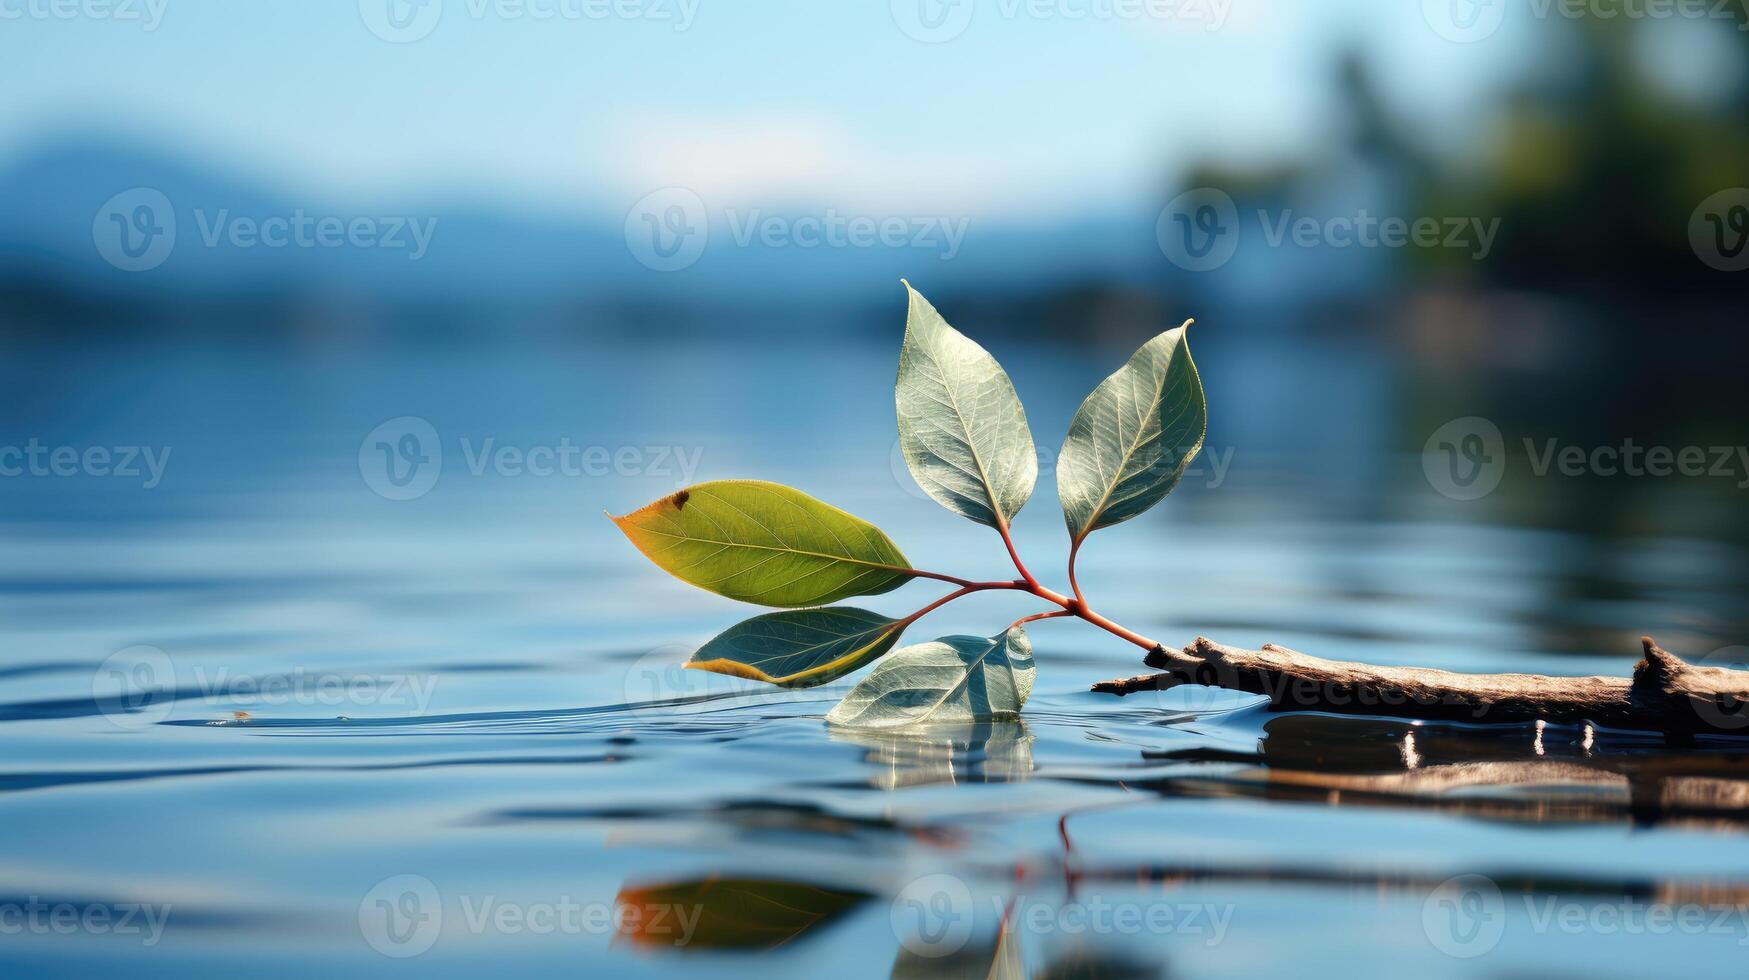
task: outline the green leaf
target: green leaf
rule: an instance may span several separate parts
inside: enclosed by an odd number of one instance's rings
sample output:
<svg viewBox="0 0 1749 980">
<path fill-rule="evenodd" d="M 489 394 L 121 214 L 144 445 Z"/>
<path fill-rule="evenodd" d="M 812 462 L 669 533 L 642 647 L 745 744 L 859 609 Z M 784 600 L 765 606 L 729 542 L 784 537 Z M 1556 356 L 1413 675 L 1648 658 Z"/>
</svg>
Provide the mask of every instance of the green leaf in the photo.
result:
<svg viewBox="0 0 1749 980">
<path fill-rule="evenodd" d="M 1029 499 L 1037 479 L 1037 457 L 1023 407 L 1007 374 L 986 350 L 951 327 L 922 295 L 905 283 L 910 302 L 896 385 L 896 398 L 901 451 L 914 478 L 925 492 L 956 513 L 992 527 L 1005 526 Z"/>
<path fill-rule="evenodd" d="M 694 654 L 687 667 L 797 688 L 821 685 L 857 669 L 889 651 L 909 624 L 858 608 L 836 607 L 786 611 L 764 614 L 739 623 L 709 641 Z"/>
<path fill-rule="evenodd" d="M 1033 687 L 1034 671 L 1031 643 L 1024 630 L 1018 626 L 994 637 L 952 636 L 903 648 L 887 657 L 825 716 L 829 723 L 859 728 L 887 728 L 926 723 L 967 723 L 1017 717 Z"/>
<path fill-rule="evenodd" d="M 802 607 L 829 603 L 851 596 L 880 594 L 896 588 L 912 577 L 913 571 L 894 543 L 875 526 L 790 487 L 763 481 L 732 480 L 703 483 L 677 492 L 623 517 L 610 516 L 636 547 L 660 567 L 681 580 L 731 598 L 775 607 Z"/>
<path fill-rule="evenodd" d="M 1127 521 L 1152 507 L 1179 483 L 1187 466 L 1202 448 L 1206 432 L 1206 406 L 1201 382 L 1187 345 L 1186 332 L 1191 320 L 1159 335 L 1142 346 L 1123 367 L 1103 381 L 1082 404 L 1073 419 L 1058 461 L 1057 477 L 1059 494 L 1072 541 L 1077 544 L 1094 530 Z"/>
</svg>

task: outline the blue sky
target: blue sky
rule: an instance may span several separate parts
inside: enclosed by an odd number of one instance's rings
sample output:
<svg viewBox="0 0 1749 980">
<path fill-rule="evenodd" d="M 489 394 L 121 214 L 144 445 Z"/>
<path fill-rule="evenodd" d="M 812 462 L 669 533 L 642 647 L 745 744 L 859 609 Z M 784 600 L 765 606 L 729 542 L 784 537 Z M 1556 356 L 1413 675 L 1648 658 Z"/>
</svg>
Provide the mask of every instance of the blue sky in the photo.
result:
<svg viewBox="0 0 1749 980">
<path fill-rule="evenodd" d="M 62 130 L 109 130 L 310 192 L 387 201 L 442 195 L 565 211 L 617 213 L 651 189 L 674 184 L 692 187 L 718 203 L 931 209 L 1046 219 L 1157 195 L 1161 176 L 1207 156 L 1253 161 L 1296 155 L 1326 139 L 1331 54 L 1346 43 L 1369 54 L 1396 104 L 1438 131 L 1485 103 L 1525 44 L 1529 29 L 1513 23 L 1485 43 L 1454 44 L 1430 30 L 1415 2 L 1386 0 L 1177 0 L 1177 18 L 1118 15 L 1107 0 L 970 0 L 971 21 L 946 43 L 920 43 L 901 28 L 906 0 L 623 0 L 634 18 L 532 17 L 532 8 L 581 13 L 588 0 L 444 0 L 430 33 L 408 44 L 385 41 L 366 25 L 386 0 L 0 0 L 1 154 L 12 155 Z M 55 3 L 128 4 L 139 18 L 44 13 Z"/>
</svg>

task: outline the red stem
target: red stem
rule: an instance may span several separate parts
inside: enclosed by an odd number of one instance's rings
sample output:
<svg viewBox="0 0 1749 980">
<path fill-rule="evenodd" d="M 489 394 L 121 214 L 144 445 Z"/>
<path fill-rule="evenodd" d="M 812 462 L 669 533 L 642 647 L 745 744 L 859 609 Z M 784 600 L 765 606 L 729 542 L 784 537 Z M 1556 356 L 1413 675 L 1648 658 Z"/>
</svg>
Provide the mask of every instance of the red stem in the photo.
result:
<svg viewBox="0 0 1749 980">
<path fill-rule="evenodd" d="M 1072 591 L 1078 603 L 1085 607 L 1085 601 L 1078 583 L 1076 572 L 1076 561 L 1079 549 L 1084 538 L 1077 538 L 1072 542 L 1067 564 L 1067 572 Z"/>
<path fill-rule="evenodd" d="M 1070 615 L 1077 617 L 1144 649 L 1150 651 L 1159 646 L 1157 642 L 1118 624 L 1089 608 L 1080 596 L 1078 587 L 1074 599 L 1063 595 L 1042 585 L 1028 573 L 1018 556 L 1005 524 L 998 528 L 1023 579 L 1012 581 L 975 582 L 937 573 L 915 572 L 920 576 L 945 581 L 959 585 L 959 589 L 937 600 L 905 618 L 904 622 L 908 625 L 940 606 L 974 592 L 993 590 L 1015 590 L 1024 591 L 1059 606 L 1060 610 L 1023 618 L 1014 625 L 1035 620 Z"/>
<path fill-rule="evenodd" d="M 1025 566 L 1018 553 L 1012 538 L 1007 521 L 998 514 L 996 527 L 1017 570 L 1026 584 L 1035 594 L 1039 594 L 1041 587 L 1036 579 Z"/>
<path fill-rule="evenodd" d="M 1007 628 L 1011 630 L 1026 623 L 1047 619 L 1072 616 L 1072 612 L 1066 609 L 1059 609 L 1030 615 L 1017 620 Z"/>
</svg>

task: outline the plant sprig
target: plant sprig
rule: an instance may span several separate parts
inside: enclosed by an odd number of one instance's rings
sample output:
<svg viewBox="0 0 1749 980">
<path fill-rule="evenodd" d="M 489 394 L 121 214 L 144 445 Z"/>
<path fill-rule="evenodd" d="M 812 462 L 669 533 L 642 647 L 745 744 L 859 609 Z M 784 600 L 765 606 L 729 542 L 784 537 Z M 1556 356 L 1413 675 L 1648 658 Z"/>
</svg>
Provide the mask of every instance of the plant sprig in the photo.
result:
<svg viewBox="0 0 1749 980">
<path fill-rule="evenodd" d="M 871 524 L 790 487 L 761 481 L 721 480 L 688 487 L 613 521 L 646 556 L 674 577 L 727 597 L 782 609 L 739 623 L 702 646 L 686 666 L 793 688 L 821 685 L 885 657 L 826 717 L 835 724 L 888 728 L 928 721 L 969 721 L 1016 716 L 1032 687 L 1033 661 L 1024 623 L 1073 616 L 1150 651 L 1158 644 L 1092 610 L 1075 575 L 1080 548 L 1091 532 L 1133 519 L 1169 494 L 1204 444 L 1207 402 L 1186 340 L 1190 320 L 1151 339 L 1089 395 L 1075 414 L 1059 456 L 1057 485 L 1070 538 L 1067 571 L 1071 596 L 1043 586 L 1022 560 L 1009 528 L 1037 484 L 1036 452 L 1023 407 L 1005 371 L 985 349 L 950 326 L 924 297 L 905 282 L 910 304 L 895 390 L 901 452 L 920 487 L 944 507 L 997 531 L 1019 577 L 1013 580 L 976 581 L 913 567 L 887 535 Z M 903 631 L 931 612 L 966 595 L 991 590 L 1025 591 L 1057 608 L 1021 618 L 993 638 L 954 636 L 892 651 Z M 957 588 L 902 618 L 829 604 L 854 596 L 883 594 L 917 577 L 945 582 Z"/>
</svg>

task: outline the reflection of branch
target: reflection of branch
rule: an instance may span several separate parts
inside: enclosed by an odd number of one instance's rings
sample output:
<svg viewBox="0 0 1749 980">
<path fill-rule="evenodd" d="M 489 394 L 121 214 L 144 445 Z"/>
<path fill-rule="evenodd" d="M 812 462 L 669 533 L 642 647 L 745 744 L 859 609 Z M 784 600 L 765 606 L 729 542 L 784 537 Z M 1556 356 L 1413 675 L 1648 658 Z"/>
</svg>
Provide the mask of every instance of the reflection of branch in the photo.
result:
<svg viewBox="0 0 1749 980">
<path fill-rule="evenodd" d="M 1258 651 L 1229 647 L 1201 637 L 1180 652 L 1156 646 L 1144 662 L 1164 672 L 1095 684 L 1093 690 L 1122 695 L 1189 684 L 1209 685 L 1268 696 L 1274 710 L 1307 710 L 1453 721 L 1589 723 L 1605 727 L 1687 734 L 1718 731 L 1737 732 L 1749 723 L 1749 672 L 1689 665 L 1643 636 L 1644 658 L 1635 665 L 1632 677 L 1554 677 L 1525 674 L 1465 674 L 1425 668 L 1384 667 L 1321 659 L 1269 644 Z"/>
<path fill-rule="evenodd" d="M 1540 823 L 1631 823 L 1642 826 L 1660 824 L 1739 832 L 1749 820 L 1749 777 L 1742 751 L 1719 744 L 1678 751 L 1652 747 L 1645 737 L 1606 735 L 1539 724 L 1485 727 L 1421 723 L 1304 713 L 1271 718 L 1255 751 L 1192 749 L 1143 752 L 1150 764 L 1168 766 L 1164 774 L 1126 779 L 1124 786 L 1172 797 L 1262 799 L 1318 805 L 1423 810 L 1480 819 Z M 1178 763 L 1224 762 L 1217 770 L 1201 765 L 1174 772 Z"/>
<path fill-rule="evenodd" d="M 1416 895 L 1427 894 L 1448 880 L 1447 875 L 1331 870 L 1309 867 L 1220 867 L 1191 865 L 1127 864 L 1085 870 L 1082 874 L 1085 881 L 1122 883 L 1126 885 L 1157 884 L 1163 887 L 1191 883 L 1214 882 L 1228 884 L 1290 884 L 1364 887 L 1369 894 L 1396 891 Z M 1636 898 L 1648 903 L 1738 908 L 1749 904 L 1749 880 L 1674 878 L 1560 878 L 1543 874 L 1527 875 L 1498 873 L 1487 876 L 1505 894 L 1593 896 L 1600 898 Z"/>
</svg>

